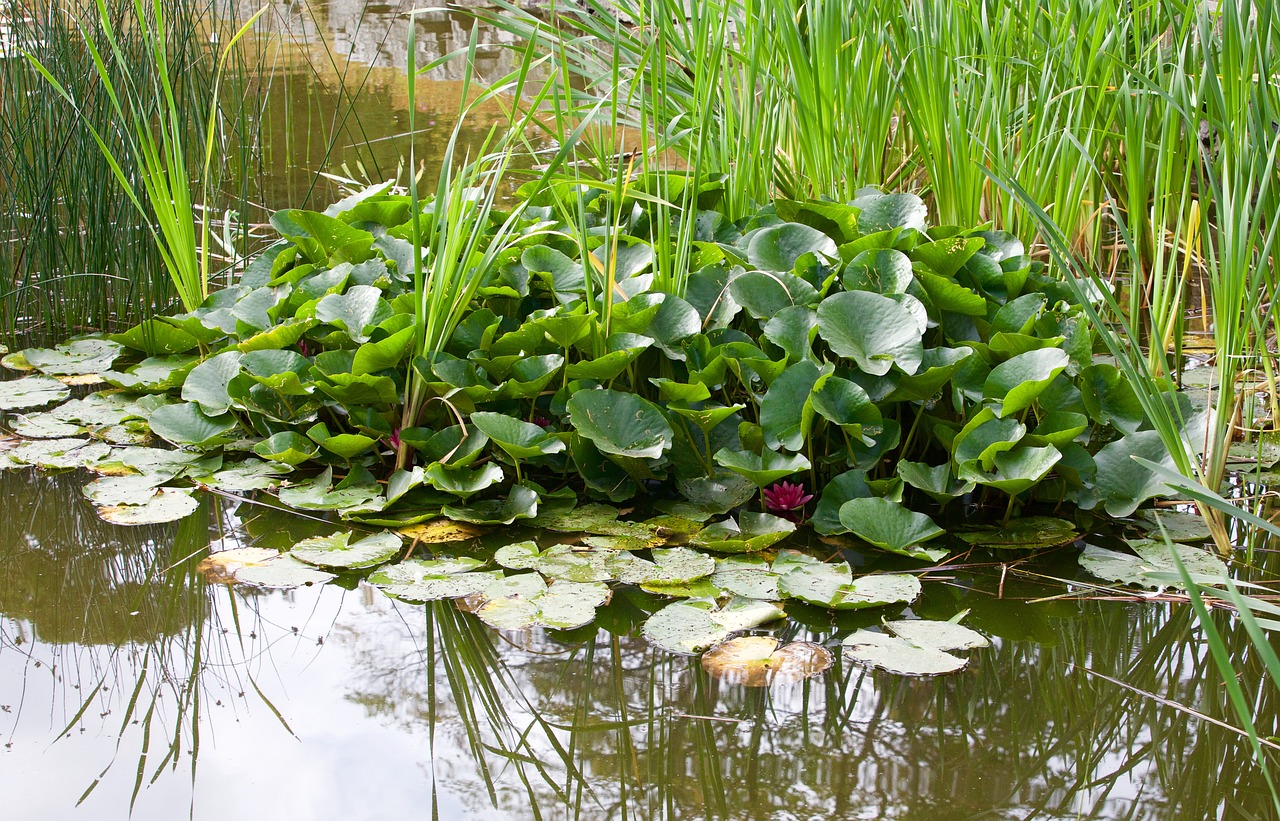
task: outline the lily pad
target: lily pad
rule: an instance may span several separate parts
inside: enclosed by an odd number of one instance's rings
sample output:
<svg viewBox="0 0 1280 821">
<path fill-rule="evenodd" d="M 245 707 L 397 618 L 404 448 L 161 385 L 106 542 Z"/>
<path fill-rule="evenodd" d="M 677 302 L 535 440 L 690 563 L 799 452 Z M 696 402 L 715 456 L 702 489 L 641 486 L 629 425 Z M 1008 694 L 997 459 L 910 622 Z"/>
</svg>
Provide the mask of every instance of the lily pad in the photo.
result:
<svg viewBox="0 0 1280 821">
<path fill-rule="evenodd" d="M 1079 536 L 1073 524 L 1058 518 L 1041 516 L 1014 519 L 1003 525 L 989 529 L 956 533 L 958 537 L 971 545 L 993 549 L 1027 550 L 1051 548 L 1074 542 Z"/>
<path fill-rule="evenodd" d="M 75 437 L 85 432 L 84 427 L 64 421 L 54 413 L 46 411 L 27 415 L 15 414 L 9 426 L 13 433 L 24 438 L 35 439 L 51 439 Z"/>
<path fill-rule="evenodd" d="M 768 514 L 745 511 L 739 514 L 737 521 L 731 518 L 705 526 L 691 540 L 697 546 L 720 553 L 744 553 L 761 551 L 782 540 L 797 528 L 790 520 Z"/>
<path fill-rule="evenodd" d="M 632 458 L 656 459 L 672 447 L 673 431 L 657 406 L 633 394 L 610 390 L 580 390 L 571 396 L 567 404 L 571 423 L 580 435 L 589 440 L 603 453 Z"/>
<path fill-rule="evenodd" d="M 393 559 L 404 547 L 400 537 L 393 533 L 385 532 L 372 535 L 355 542 L 350 541 L 355 534 L 351 532 L 342 532 L 328 536 L 305 539 L 295 544 L 288 554 L 308 564 L 329 568 L 356 569 L 377 566 Z"/>
<path fill-rule="evenodd" d="M 236 419 L 229 415 L 209 418 L 194 401 L 160 407 L 150 415 L 149 424 L 155 434 L 176 445 L 204 449 L 212 448 L 231 441 L 230 433 L 237 427 Z"/>
<path fill-rule="evenodd" d="M 511 569 L 532 569 L 549 578 L 578 582 L 601 582 L 618 578 L 610 563 L 621 554 L 616 550 L 586 548 L 564 545 L 553 545 L 540 552 L 534 541 L 525 541 L 500 547 L 495 553 L 494 560 L 504 567 Z"/>
<path fill-rule="evenodd" d="M 567 630 L 586 625 L 595 620 L 596 608 L 607 603 L 611 595 L 608 587 L 602 583 L 586 582 L 558 581 L 530 596 L 521 594 L 489 598 L 476 612 L 478 617 L 494 628 L 502 630 L 516 630 L 539 626 L 555 629 Z"/>
<path fill-rule="evenodd" d="M 934 523 L 927 515 L 911 511 L 900 505 L 883 498 L 871 497 L 850 500 L 840 507 L 839 516 L 842 525 L 863 540 L 886 550 L 919 559 L 936 562 L 945 557 L 949 551 L 919 547 L 921 543 L 942 535 L 945 531 Z"/>
<path fill-rule="evenodd" d="M 444 506 L 441 511 L 447 517 L 455 520 L 477 524 L 511 524 L 517 519 L 529 519 L 536 516 L 538 507 L 538 493 L 522 485 L 513 485 L 505 499 L 484 500 L 470 506 Z"/>
<path fill-rule="evenodd" d="M 1125 540 L 1137 556 L 1087 545 L 1079 558 L 1080 565 L 1092 575 L 1111 581 L 1159 590 L 1182 585 L 1176 580 L 1177 569 L 1168 545 L 1152 540 Z M 1178 555 L 1187 571 L 1195 578 L 1209 584 L 1217 583 L 1226 575 L 1226 565 L 1218 558 L 1206 550 L 1188 545 L 1175 543 L 1172 548 Z"/>
<path fill-rule="evenodd" d="M 800 454 L 784 454 L 765 448 L 760 455 L 746 451 L 722 448 L 713 455 L 717 463 L 748 479 L 760 488 L 770 485 L 786 477 L 801 471 L 810 469 L 811 465 L 807 458 Z"/>
<path fill-rule="evenodd" d="M 65 400 L 70 394 L 70 390 L 65 384 L 48 376 L 36 375 L 0 382 L 0 410 L 19 410 L 44 406 L 50 403 Z"/>
<path fill-rule="evenodd" d="M 548 433 L 541 427 L 500 413 L 478 412 L 471 415 L 471 422 L 483 433 L 512 457 L 517 460 L 562 452 L 565 448 L 564 442 Z"/>
<path fill-rule="evenodd" d="M 7 455 L 11 461 L 17 464 L 26 464 L 50 470 L 66 470 L 89 466 L 100 461 L 111 453 L 110 446 L 85 439 L 69 438 L 67 439 L 41 440 L 27 441 L 9 451 Z"/>
<path fill-rule="evenodd" d="M 968 659 L 950 654 L 947 650 L 988 646 L 986 638 L 972 630 L 947 622 L 919 620 L 887 622 L 885 627 L 897 635 L 866 630 L 857 630 L 842 641 L 844 656 L 859 664 L 902 675 L 927 676 L 942 675 L 957 672 L 968 664 Z"/>
<path fill-rule="evenodd" d="M 914 374 L 921 364 L 924 351 L 916 320 L 908 310 L 893 299 L 866 291 L 851 291 L 833 295 L 822 301 L 817 309 L 819 334 L 838 356 L 853 359 L 865 373 L 877 376 L 887 374 L 895 364 L 907 374 Z"/>
<path fill-rule="evenodd" d="M 165 488 L 142 504 L 127 504 L 99 507 L 97 512 L 100 518 L 111 523 L 130 526 L 156 524 L 180 520 L 196 511 L 200 502 L 187 490 Z"/>
<path fill-rule="evenodd" d="M 86 338 L 60 344 L 51 349 L 30 348 L 21 351 L 28 364 L 45 374 L 53 376 L 67 376 L 97 374 L 109 369 L 122 350 L 122 346 L 118 343 L 102 338 Z"/>
<path fill-rule="evenodd" d="M 287 555 L 279 555 L 262 562 L 251 562 L 245 564 L 234 572 L 233 577 L 236 582 L 253 586 L 271 588 L 289 588 L 324 583 L 334 578 L 334 574 L 316 568 Z"/>
<path fill-rule="evenodd" d="M 702 656 L 701 665 L 712 676 L 728 683 L 749 687 L 766 687 L 776 684 L 790 684 L 819 675 L 827 670 L 833 663 L 832 654 L 825 648 L 812 642 L 798 641 L 779 646 L 778 639 L 766 636 L 749 636 L 732 639 L 716 646 Z"/>
<path fill-rule="evenodd" d="M 827 563 L 796 551 L 784 550 L 775 561 L 773 569 L 780 575 L 779 590 L 785 597 L 796 598 L 823 607 L 835 609 L 858 609 L 896 604 L 907 604 L 919 597 L 921 590 L 920 581 L 912 574 L 881 574 L 862 576 L 855 580 L 847 562 Z"/>
<path fill-rule="evenodd" d="M 1181 511 L 1150 509 L 1141 511 L 1137 515 L 1138 525 L 1152 535 L 1154 539 L 1159 539 L 1162 532 L 1171 540 L 1177 542 L 1202 542 L 1213 538 L 1203 517 L 1195 513 Z"/>
<path fill-rule="evenodd" d="M 82 488 L 82 493 L 91 501 L 99 506 L 143 505 L 150 501 L 158 492 L 157 482 L 153 477 L 142 475 L 134 476 L 109 476 L 96 478 Z"/>
<path fill-rule="evenodd" d="M 481 560 L 469 557 L 427 560 L 410 560 L 381 568 L 369 576 L 368 581 L 392 596 L 410 602 L 424 602 L 445 599 L 458 599 L 480 594 L 503 578 L 500 571 L 473 572 L 484 564 Z"/>
<path fill-rule="evenodd" d="M 637 558 L 628 553 L 618 555 L 608 562 L 610 568 L 616 571 L 618 579 L 626 583 L 638 585 L 667 585 L 684 584 L 710 576 L 716 570 L 716 563 L 714 559 L 702 553 L 682 547 L 652 550 L 653 562 Z"/>
<path fill-rule="evenodd" d="M 713 598 L 691 599 L 674 602 L 651 616 L 645 624 L 642 633 L 647 641 L 672 653 L 695 654 L 721 642 L 734 633 L 755 627 L 786 615 L 778 604 L 739 597 L 734 597 L 720 607 Z"/>
<path fill-rule="evenodd" d="M 199 484 L 221 490 L 238 493 L 264 489 L 274 489 L 284 482 L 281 475 L 293 470 L 287 465 L 262 461 L 254 458 L 250 458 L 208 475 L 191 477 Z"/>
<path fill-rule="evenodd" d="M 398 532 L 404 537 L 421 544 L 441 544 L 471 540 L 487 532 L 487 528 L 467 523 L 460 523 L 441 517 L 425 522 L 402 528 Z"/>
<path fill-rule="evenodd" d="M 773 571 L 769 562 L 759 556 L 728 556 L 718 560 L 715 573 L 711 577 L 712 584 L 721 589 L 742 597 L 768 601 L 778 600 L 782 597 L 778 587 L 779 575 Z"/>
</svg>

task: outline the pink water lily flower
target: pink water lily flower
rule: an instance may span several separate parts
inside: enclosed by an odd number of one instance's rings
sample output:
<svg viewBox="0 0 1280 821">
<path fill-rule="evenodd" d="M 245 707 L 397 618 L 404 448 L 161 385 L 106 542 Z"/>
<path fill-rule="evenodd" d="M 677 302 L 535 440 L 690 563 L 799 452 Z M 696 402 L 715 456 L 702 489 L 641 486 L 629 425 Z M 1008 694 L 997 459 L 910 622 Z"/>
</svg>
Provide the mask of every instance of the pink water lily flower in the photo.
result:
<svg viewBox="0 0 1280 821">
<path fill-rule="evenodd" d="M 766 507 L 769 511 L 783 513 L 799 510 L 808 502 L 814 498 L 812 494 L 806 493 L 803 484 L 798 484 L 782 481 L 763 491 Z"/>
<path fill-rule="evenodd" d="M 399 437 L 400 429 L 396 427 L 387 439 L 387 441 L 393 450 L 398 451 L 401 445 L 400 435 Z"/>
</svg>

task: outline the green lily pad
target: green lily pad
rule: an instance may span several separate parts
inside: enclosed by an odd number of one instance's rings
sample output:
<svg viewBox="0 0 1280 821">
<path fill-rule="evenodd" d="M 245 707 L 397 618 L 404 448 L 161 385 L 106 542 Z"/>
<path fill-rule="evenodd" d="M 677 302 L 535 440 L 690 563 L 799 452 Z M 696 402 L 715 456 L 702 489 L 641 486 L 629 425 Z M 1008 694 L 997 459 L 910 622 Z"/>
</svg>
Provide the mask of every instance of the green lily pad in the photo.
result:
<svg viewBox="0 0 1280 821">
<path fill-rule="evenodd" d="M 509 569 L 532 569 L 549 578 L 578 582 L 600 582 L 613 580 L 617 577 L 609 563 L 621 554 L 617 550 L 585 548 L 561 544 L 552 546 L 540 552 L 535 542 L 526 541 L 501 547 L 495 552 L 494 559 L 498 564 Z"/>
<path fill-rule="evenodd" d="M 8 427 L 16 435 L 30 439 L 51 439 L 75 437 L 86 432 L 83 426 L 64 421 L 55 413 L 46 411 L 27 415 L 15 414 Z"/>
<path fill-rule="evenodd" d="M 397 534 L 389 532 L 377 533 L 354 542 L 350 541 L 355 534 L 348 531 L 327 536 L 304 539 L 293 546 L 288 555 L 308 564 L 329 568 L 346 569 L 356 569 L 377 566 L 393 559 L 403 548 L 403 542 Z"/>
<path fill-rule="evenodd" d="M 358 343 L 368 342 L 371 330 L 391 315 L 391 308 L 383 298 L 381 290 L 373 286 L 357 285 L 351 287 L 343 294 L 331 294 L 320 300 L 315 309 L 315 316 L 319 321 L 342 328 L 352 340 Z"/>
<path fill-rule="evenodd" d="M 783 454 L 765 448 L 759 456 L 748 451 L 732 450 L 725 448 L 714 453 L 714 458 L 717 463 L 748 479 L 760 488 L 770 485 L 786 477 L 811 467 L 807 458 L 800 454 Z"/>
<path fill-rule="evenodd" d="M 839 259 L 836 243 L 824 233 L 805 224 L 787 222 L 761 229 L 752 235 L 747 247 L 747 257 L 752 265 L 764 271 L 791 272 L 800 257 L 808 253 L 820 255 L 829 260 Z"/>
<path fill-rule="evenodd" d="M 716 561 L 707 555 L 682 547 L 652 550 L 653 561 L 647 561 L 628 554 L 621 554 L 608 560 L 608 566 L 616 571 L 618 579 L 625 583 L 640 585 L 674 585 L 685 584 L 710 576 L 716 569 Z"/>
<path fill-rule="evenodd" d="M 890 298 L 866 291 L 854 291 L 835 294 L 822 301 L 817 309 L 819 334 L 837 355 L 854 360 L 865 373 L 878 376 L 888 373 L 895 364 L 907 374 L 914 374 L 922 362 L 924 350 L 916 321 L 906 308 Z"/>
<path fill-rule="evenodd" d="M 706 526 L 692 537 L 692 544 L 720 553 L 738 553 L 759 552 L 784 539 L 796 530 L 794 522 L 769 514 L 744 511 L 738 515 L 737 522 L 732 518 Z"/>
<path fill-rule="evenodd" d="M 334 578 L 334 574 L 316 568 L 287 555 L 278 555 L 265 561 L 247 563 L 234 571 L 234 580 L 239 583 L 259 587 L 278 589 L 323 584 Z"/>
<path fill-rule="evenodd" d="M 97 511 L 100 518 L 111 523 L 131 526 L 157 524 L 180 520 L 196 511 L 200 502 L 187 490 L 165 488 L 141 504 L 124 504 L 99 507 Z"/>
<path fill-rule="evenodd" d="M 672 447 L 673 431 L 657 406 L 633 394 L 607 390 L 580 390 L 569 398 L 567 406 L 571 423 L 579 434 L 593 443 L 602 453 L 631 458 L 656 459 Z"/>
<path fill-rule="evenodd" d="M 90 466 L 111 454 L 111 446 L 86 439 L 69 438 L 67 439 L 41 440 L 27 441 L 9 451 L 7 455 L 12 463 L 30 465 L 50 470 L 66 470 Z"/>
<path fill-rule="evenodd" d="M 282 474 L 292 471 L 288 465 L 263 461 L 251 458 L 204 476 L 194 476 L 192 480 L 204 486 L 235 493 L 242 493 L 255 490 L 274 489 L 282 483 Z"/>
<path fill-rule="evenodd" d="M 346 433 L 332 434 L 325 422 L 319 422 L 306 430 L 307 437 L 318 444 L 321 448 L 334 454 L 340 458 L 349 461 L 360 455 L 372 450 L 379 440 L 361 433 Z"/>
<path fill-rule="evenodd" d="M 240 373 L 242 354 L 238 351 L 228 351 L 214 356 L 195 366 L 188 374 L 182 386 L 181 396 L 184 401 L 197 403 L 206 414 L 217 415 L 224 413 L 231 407 L 232 400 L 228 392 L 229 382 Z"/>
<path fill-rule="evenodd" d="M 563 630 L 572 629 L 589 624 L 595 620 L 597 607 L 607 604 L 611 594 L 608 587 L 602 583 L 588 582 L 558 581 L 530 596 L 521 594 L 492 598 L 493 587 L 485 594 L 491 596 L 476 612 L 477 617 L 498 630 L 518 630 L 538 626 Z"/>
<path fill-rule="evenodd" d="M 713 599 L 691 599 L 674 602 L 651 616 L 645 624 L 642 633 L 647 641 L 670 652 L 680 654 L 696 654 L 723 641 L 736 632 L 756 627 L 786 615 L 778 604 L 739 597 L 734 597 L 721 606 Z"/>
<path fill-rule="evenodd" d="M 160 319 L 150 319 L 123 333 L 110 336 L 110 340 L 130 348 L 141 351 L 148 356 L 166 356 L 185 353 L 199 347 L 199 339 L 191 334 Z"/>
<path fill-rule="evenodd" d="M 332 469 L 327 469 L 324 473 L 312 480 L 292 487 L 281 488 L 278 492 L 279 500 L 288 506 L 309 510 L 334 510 L 342 513 L 365 512 L 375 512 L 383 508 L 382 488 L 374 482 L 364 482 L 348 484 L 341 483 L 336 487 L 332 486 Z"/>
<path fill-rule="evenodd" d="M 895 634 L 858 630 L 845 638 L 842 643 L 843 655 L 859 664 L 902 675 L 926 676 L 941 675 L 957 672 L 967 666 L 969 660 L 952 654 L 948 650 L 969 649 L 989 646 L 988 640 L 976 631 L 948 622 L 921 620 L 902 620 L 885 623 L 885 628 Z"/>
<path fill-rule="evenodd" d="M 826 563 L 795 551 L 783 550 L 775 561 L 773 568 L 780 576 L 779 589 L 784 596 L 799 599 L 820 606 L 835 609 L 858 609 L 896 604 L 908 604 L 920 596 L 921 584 L 915 576 L 907 574 L 882 574 L 862 576 L 855 580 L 847 562 Z"/>
<path fill-rule="evenodd" d="M 70 394 L 70 388 L 56 379 L 41 375 L 36 375 L 0 382 L 0 410 L 20 410 L 39 407 L 66 399 Z"/>
<path fill-rule="evenodd" d="M 157 408 L 149 418 L 148 423 L 155 434 L 175 445 L 203 449 L 210 449 L 231 441 L 233 437 L 229 435 L 237 426 L 236 419 L 228 414 L 218 417 L 208 417 L 195 402 L 185 402 Z"/>
<path fill-rule="evenodd" d="M 538 493 L 522 485 L 513 485 L 505 499 L 482 500 L 470 506 L 443 506 L 441 513 L 451 519 L 476 524 L 510 524 L 519 519 L 529 519 L 536 516 L 538 507 Z"/>
<path fill-rule="evenodd" d="M 99 338 L 86 338 L 60 344 L 51 349 L 28 348 L 21 352 L 29 365 L 45 374 L 53 376 L 67 376 L 97 374 L 109 369 L 123 349 L 119 343 Z"/>
<path fill-rule="evenodd" d="M 175 390 L 184 384 L 190 373 L 199 363 L 198 357 L 190 355 L 151 356 L 123 372 L 105 371 L 101 373 L 102 379 L 112 386 L 131 391 L 159 394 L 163 394 Z"/>
<path fill-rule="evenodd" d="M 839 517 L 842 525 L 861 539 L 883 549 L 918 559 L 936 562 L 945 557 L 949 551 L 919 547 L 921 543 L 942 535 L 945 531 L 934 523 L 927 515 L 911 511 L 901 505 L 882 498 L 871 497 L 851 500 L 840 506 Z"/>
<path fill-rule="evenodd" d="M 299 465 L 315 457 L 319 451 L 318 447 L 303 435 L 293 431 L 283 431 L 255 444 L 252 451 L 259 456 L 272 462 L 295 466 Z"/>
<path fill-rule="evenodd" d="M 1014 519 L 1003 525 L 989 529 L 956 533 L 958 537 L 971 545 L 993 549 L 1029 550 L 1050 548 L 1072 543 L 1080 537 L 1073 524 L 1062 519 L 1041 516 Z"/>
<path fill-rule="evenodd" d="M 1079 558 L 1080 565 L 1092 575 L 1108 580 L 1157 590 L 1182 586 L 1177 579 L 1177 569 L 1168 545 L 1152 540 L 1125 540 L 1137 556 L 1087 545 Z M 1192 577 L 1210 584 L 1219 583 L 1226 573 L 1226 565 L 1218 558 L 1206 550 L 1188 545 L 1175 543 L 1172 547 Z"/>
<path fill-rule="evenodd" d="M 778 585 L 779 575 L 773 571 L 769 562 L 757 556 L 727 556 L 716 561 L 716 572 L 711 575 L 711 582 L 719 588 L 738 596 L 765 601 L 773 601 L 782 598 Z"/>
<path fill-rule="evenodd" d="M 1177 542 L 1199 542 L 1211 539 L 1212 535 L 1204 518 L 1197 513 L 1169 510 L 1150 509 L 1141 511 L 1137 515 L 1137 524 L 1156 539 L 1160 538 L 1162 532 L 1171 540 Z"/>
<path fill-rule="evenodd" d="M 445 599 L 458 599 L 481 594 L 503 578 L 500 571 L 473 572 L 485 563 L 470 556 L 446 559 L 424 560 L 411 560 L 383 567 L 369 576 L 368 581 L 393 597 L 411 602 L 424 602 Z"/>
<path fill-rule="evenodd" d="M 476 412 L 471 415 L 470 420 L 472 424 L 513 458 L 517 460 L 562 452 L 565 448 L 564 442 L 548 433 L 541 427 L 500 413 L 484 412 Z"/>
<path fill-rule="evenodd" d="M 158 483 L 153 477 L 142 475 L 116 476 L 99 477 L 81 488 L 84 496 L 97 505 L 102 506 L 128 505 L 132 506 L 143 505 L 150 501 L 158 492 Z"/>
<path fill-rule="evenodd" d="M 720 513 L 726 512 L 749 501 L 756 495 L 758 488 L 754 482 L 740 474 L 721 471 L 708 476 L 702 476 L 677 479 L 677 487 L 681 495 L 691 503 L 703 509 Z"/>
<path fill-rule="evenodd" d="M 1027 352 L 1014 357 L 995 367 L 987 377 L 983 390 L 985 397 L 999 402 L 999 418 L 1008 417 L 1030 406 L 1069 363 L 1068 355 L 1058 348 L 1045 348 Z"/>
</svg>

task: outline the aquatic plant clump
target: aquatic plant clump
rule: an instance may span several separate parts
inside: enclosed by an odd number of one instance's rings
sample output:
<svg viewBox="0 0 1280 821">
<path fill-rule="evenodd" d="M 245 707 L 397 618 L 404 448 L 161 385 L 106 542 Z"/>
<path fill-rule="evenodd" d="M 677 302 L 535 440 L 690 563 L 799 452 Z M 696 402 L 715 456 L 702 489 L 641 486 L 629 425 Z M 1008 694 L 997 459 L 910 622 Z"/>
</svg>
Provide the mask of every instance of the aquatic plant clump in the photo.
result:
<svg viewBox="0 0 1280 821">
<path fill-rule="evenodd" d="M 526 193 L 514 210 L 469 223 L 476 232 L 501 232 L 503 243 L 469 242 L 467 301 L 442 305 L 453 333 L 423 356 L 415 317 L 425 303 L 415 253 L 430 267 L 434 251 L 414 241 L 413 200 L 383 184 L 356 193 L 322 212 L 290 210 L 272 218 L 281 239 L 194 311 L 152 319 L 126 332 L 8 356 L 4 364 L 30 374 L 1 384 L 14 438 L 3 464 L 80 467 L 130 483 L 107 487 L 96 479 L 91 497 L 121 523 L 159 522 L 191 511 L 184 488 L 274 492 L 285 505 L 379 528 L 404 528 L 442 517 L 477 526 L 570 521 L 584 498 L 616 504 L 644 494 L 683 499 L 691 545 L 717 554 L 754 554 L 769 548 L 805 518 L 818 533 L 930 562 L 948 555 L 932 513 L 958 498 L 1011 513 L 1044 500 L 1126 517 L 1165 486 L 1130 456 L 1168 463 L 1168 456 L 1115 366 L 1094 359 L 1093 334 L 1071 292 L 1003 231 L 925 225 L 925 206 L 915 195 L 863 190 L 851 203 L 779 201 L 735 222 L 716 210 L 724 180 L 685 180 L 699 190 L 694 251 L 681 292 L 660 288 L 664 230 L 644 177 L 621 186 L 557 180 Z M 783 574 L 781 588 L 822 606 L 858 607 L 913 598 L 852 577 L 846 564 Z M 330 567 L 370 567 L 398 555 L 398 541 L 342 539 L 295 549 L 295 557 Z M 591 532 L 622 550 L 661 547 L 656 529 L 621 520 L 608 508 L 559 528 Z M 417 231 L 446 230 L 466 199 L 422 205 Z M 690 585 L 658 558 L 648 586 Z M 111 387 L 72 400 L 62 382 L 99 380 Z M 532 595 L 565 597 L 573 584 L 597 584 L 588 561 L 583 576 Z M 726 587 L 707 585 L 714 598 L 702 620 L 714 625 Z"/>
</svg>

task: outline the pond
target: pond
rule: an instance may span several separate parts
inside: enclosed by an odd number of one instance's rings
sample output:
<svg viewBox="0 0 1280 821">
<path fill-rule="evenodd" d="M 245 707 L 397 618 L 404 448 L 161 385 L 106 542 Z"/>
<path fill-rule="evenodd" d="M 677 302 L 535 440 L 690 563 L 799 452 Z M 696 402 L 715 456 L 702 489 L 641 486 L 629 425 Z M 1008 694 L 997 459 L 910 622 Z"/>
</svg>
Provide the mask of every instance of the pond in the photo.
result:
<svg viewBox="0 0 1280 821">
<path fill-rule="evenodd" d="M 69 477 L 9 472 L 0 481 L 9 509 L 0 530 L 0 730 L 4 745 L 1 784 L 13 817 L 143 819 L 255 817 L 316 818 L 658 818 L 863 819 L 1264 817 L 1269 798 L 1240 738 L 1210 722 L 1229 718 L 1204 644 L 1188 607 L 1056 598 L 1063 586 L 995 568 L 958 568 L 929 584 L 913 611 L 926 617 L 971 609 L 966 623 L 993 636 L 992 648 L 973 651 L 971 667 L 954 676 L 915 680 L 867 670 L 840 659 L 821 677 L 758 688 L 716 680 L 693 657 L 672 655 L 630 635 L 634 617 L 623 598 L 610 605 L 606 629 L 560 633 L 532 630 L 497 633 L 450 603 L 404 605 L 365 583 L 265 591 L 207 582 L 198 565 L 207 548 L 286 545 L 325 526 L 271 507 L 207 496 L 197 514 L 175 525 L 126 528 L 103 523 Z M 830 644 L 850 629 L 850 620 L 799 611 L 775 633 Z M 1049 556 L 1033 565 L 1045 577 L 1073 574 L 1074 558 Z M 1163 699 L 1193 706 L 1203 719 L 1162 703 Z"/>
<path fill-rule="evenodd" d="M 1039 819 L 1266 818 L 1272 799 L 1242 737 L 1219 724 L 1234 720 L 1203 634 L 1189 606 L 1155 596 L 1117 595 L 1089 586 L 1071 545 L 1026 560 L 976 553 L 927 574 L 922 597 L 911 606 L 838 614 L 790 601 L 786 619 L 753 632 L 830 647 L 834 664 L 812 679 L 775 678 L 765 688 L 711 675 L 697 656 L 675 655 L 646 642 L 639 629 L 658 597 L 622 589 L 586 629 L 496 631 L 449 600 L 421 606 L 396 600 L 357 576 L 282 591 L 227 585 L 200 563 L 211 552 L 256 546 L 279 550 L 335 528 L 334 522 L 280 510 L 270 498 L 204 494 L 195 513 L 174 525 L 125 527 L 105 523 L 82 493 L 84 475 L 7 471 L 0 478 L 7 516 L 0 518 L 0 787 L 11 817 L 138 819 L 277 817 L 296 819 L 430 818 Z M 408 124 L 401 8 L 334 0 L 320 4 L 273 3 L 273 13 L 294 22 L 285 41 L 265 44 L 282 68 L 262 90 L 266 209 L 323 206 L 337 191 L 315 171 L 380 180 L 395 177 Z M 991 637 L 991 646 L 968 651 L 969 667 L 951 676 L 912 679 L 858 666 L 840 653 L 840 639 L 885 617 L 949 619 L 966 611 L 965 624 Z M 430 164 L 447 138 L 462 86 L 446 66 L 421 82 L 418 153 Z M 419 23 L 420 64 L 465 44 L 468 27 L 441 14 Z M 1243 632 L 1223 613 L 1219 625 L 1246 676 L 1261 676 Z M 1275 694 L 1265 689 L 1255 708 L 1261 735 L 1278 733 Z M 498 528 L 476 539 L 481 549 L 506 544 L 513 535 Z M 479 146 L 487 123 L 479 118 L 463 141 Z M 497 62 L 477 66 L 482 79 L 506 69 Z"/>
</svg>

